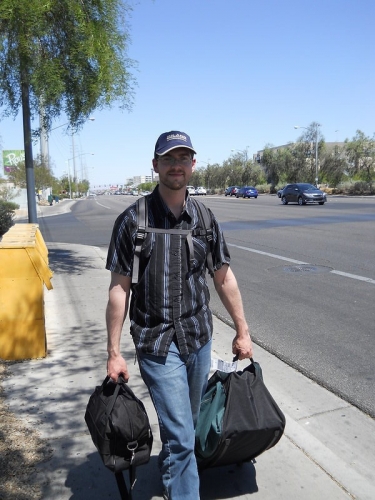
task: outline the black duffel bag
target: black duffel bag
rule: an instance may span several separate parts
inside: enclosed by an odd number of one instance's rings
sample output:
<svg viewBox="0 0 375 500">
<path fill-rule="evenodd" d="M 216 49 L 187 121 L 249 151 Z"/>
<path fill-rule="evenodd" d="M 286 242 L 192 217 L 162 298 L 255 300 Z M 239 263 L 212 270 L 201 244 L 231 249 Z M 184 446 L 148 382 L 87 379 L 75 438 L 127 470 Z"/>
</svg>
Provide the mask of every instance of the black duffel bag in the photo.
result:
<svg viewBox="0 0 375 500">
<path fill-rule="evenodd" d="M 205 394 L 202 400 L 200 413 L 196 428 L 196 441 L 195 452 L 199 469 L 240 463 L 250 461 L 275 445 L 281 438 L 285 428 L 285 417 L 263 382 L 261 366 L 251 358 L 251 363 L 242 371 L 227 373 L 216 371 L 209 380 Z"/>
<path fill-rule="evenodd" d="M 116 384 L 107 376 L 101 386 L 96 387 L 88 402 L 85 414 L 85 420 L 92 438 L 93 442 L 97 449 L 105 466 L 112 471 L 115 475 L 122 499 L 131 498 L 131 492 L 135 482 L 135 470 L 137 466 L 145 464 L 149 461 L 152 449 L 153 437 L 147 413 L 143 404 L 134 394 L 121 375 Z M 130 484 L 130 492 L 126 487 L 122 471 L 129 470 Z"/>
</svg>

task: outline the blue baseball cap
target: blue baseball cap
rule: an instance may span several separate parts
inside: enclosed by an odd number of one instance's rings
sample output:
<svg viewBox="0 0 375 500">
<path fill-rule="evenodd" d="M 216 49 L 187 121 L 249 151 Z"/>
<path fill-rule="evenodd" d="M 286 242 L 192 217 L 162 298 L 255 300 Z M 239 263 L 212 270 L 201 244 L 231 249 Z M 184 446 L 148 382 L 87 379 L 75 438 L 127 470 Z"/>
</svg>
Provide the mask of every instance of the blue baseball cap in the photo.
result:
<svg viewBox="0 0 375 500">
<path fill-rule="evenodd" d="M 178 131 L 172 131 L 161 134 L 158 139 L 155 146 L 155 155 L 163 155 L 176 148 L 183 147 L 189 149 L 196 154 L 196 152 L 193 148 L 190 137 L 186 133 Z"/>
</svg>

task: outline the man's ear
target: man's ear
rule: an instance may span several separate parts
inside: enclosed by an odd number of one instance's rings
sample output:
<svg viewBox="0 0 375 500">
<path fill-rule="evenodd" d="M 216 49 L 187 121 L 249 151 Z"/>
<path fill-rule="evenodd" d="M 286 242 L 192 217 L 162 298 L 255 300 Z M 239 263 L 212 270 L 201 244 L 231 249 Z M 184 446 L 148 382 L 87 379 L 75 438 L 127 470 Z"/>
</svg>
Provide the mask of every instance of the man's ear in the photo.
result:
<svg viewBox="0 0 375 500">
<path fill-rule="evenodd" d="M 196 171 L 195 170 L 196 164 L 196 159 L 193 159 L 192 162 L 192 172 Z"/>
<path fill-rule="evenodd" d="M 154 158 L 152 161 L 153 168 L 156 173 L 159 173 L 158 168 L 158 161 Z"/>
</svg>

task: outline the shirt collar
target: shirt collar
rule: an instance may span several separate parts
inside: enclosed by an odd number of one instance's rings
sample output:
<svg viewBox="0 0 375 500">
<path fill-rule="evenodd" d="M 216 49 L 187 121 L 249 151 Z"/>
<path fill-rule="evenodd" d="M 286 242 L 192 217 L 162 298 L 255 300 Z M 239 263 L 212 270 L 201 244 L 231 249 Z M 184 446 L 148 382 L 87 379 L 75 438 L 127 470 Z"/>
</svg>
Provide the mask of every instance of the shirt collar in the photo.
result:
<svg viewBox="0 0 375 500">
<path fill-rule="evenodd" d="M 157 210 L 162 214 L 163 214 L 167 217 L 173 216 L 174 217 L 172 213 L 169 209 L 160 195 L 159 190 L 159 185 L 156 185 L 150 196 L 152 197 L 156 205 Z M 193 216 L 194 212 L 192 202 L 190 196 L 186 190 L 185 205 L 184 209 L 181 215 L 182 215 L 183 219 L 189 223 L 193 220 Z"/>
</svg>

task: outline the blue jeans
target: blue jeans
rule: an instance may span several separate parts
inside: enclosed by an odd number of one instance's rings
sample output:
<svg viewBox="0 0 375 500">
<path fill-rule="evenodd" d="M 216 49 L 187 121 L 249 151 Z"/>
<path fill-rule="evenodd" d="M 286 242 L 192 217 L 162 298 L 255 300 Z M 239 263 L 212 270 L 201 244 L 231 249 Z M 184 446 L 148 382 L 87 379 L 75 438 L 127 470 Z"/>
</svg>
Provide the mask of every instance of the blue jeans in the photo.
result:
<svg viewBox="0 0 375 500">
<path fill-rule="evenodd" d="M 159 461 L 164 488 L 170 500 L 199 500 L 199 478 L 194 451 L 195 441 L 195 428 L 199 414 L 201 400 L 206 388 L 210 369 L 211 351 L 211 341 L 195 353 L 188 356 L 181 356 L 175 343 L 172 342 L 167 358 L 159 357 L 138 352 L 138 356 L 141 374 L 144 381 L 148 388 L 158 416 L 162 446 Z"/>
</svg>

